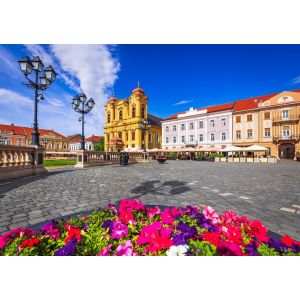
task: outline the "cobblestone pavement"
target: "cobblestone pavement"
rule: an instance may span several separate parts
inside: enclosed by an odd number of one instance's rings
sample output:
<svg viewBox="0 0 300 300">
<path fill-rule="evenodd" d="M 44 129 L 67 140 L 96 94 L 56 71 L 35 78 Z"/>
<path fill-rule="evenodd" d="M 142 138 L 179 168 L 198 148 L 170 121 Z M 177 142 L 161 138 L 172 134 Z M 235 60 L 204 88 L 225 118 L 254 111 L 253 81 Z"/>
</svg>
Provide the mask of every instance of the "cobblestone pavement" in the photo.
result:
<svg viewBox="0 0 300 300">
<path fill-rule="evenodd" d="M 0 183 L 0 234 L 16 227 L 33 225 L 53 218 L 62 217 L 94 209 L 105 205 L 110 202 L 114 203 L 125 197 L 132 198 L 138 198 L 147 204 L 169 206 L 185 206 L 189 204 L 209 205 L 221 212 L 229 209 L 253 219 L 259 219 L 276 234 L 289 234 L 293 237 L 300 240 L 300 163 L 288 161 L 275 164 L 242 164 L 187 161 L 168 161 L 164 164 L 158 164 L 155 160 L 145 164 L 134 164 L 127 166 L 114 165 L 78 170 L 71 168 L 52 170 L 46 174 L 18 179 Z"/>
</svg>

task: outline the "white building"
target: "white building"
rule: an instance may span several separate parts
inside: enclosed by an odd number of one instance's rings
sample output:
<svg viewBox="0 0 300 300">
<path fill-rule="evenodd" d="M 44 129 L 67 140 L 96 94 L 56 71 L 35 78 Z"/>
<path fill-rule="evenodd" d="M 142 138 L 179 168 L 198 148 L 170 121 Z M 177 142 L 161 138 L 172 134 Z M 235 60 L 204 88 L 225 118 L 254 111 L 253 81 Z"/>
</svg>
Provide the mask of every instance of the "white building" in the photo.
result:
<svg viewBox="0 0 300 300">
<path fill-rule="evenodd" d="M 190 146 L 197 147 L 214 147 L 221 149 L 232 145 L 232 111 L 234 104 L 233 102 L 225 104 L 198 109 L 190 108 L 187 112 L 179 113 L 163 120 L 162 121 L 162 149 L 178 148 L 182 148 Z"/>
<path fill-rule="evenodd" d="M 98 136 L 93 135 L 90 137 L 85 139 L 85 150 L 94 150 L 94 146 L 99 143 L 100 140 L 104 138 L 100 136 Z M 80 149 L 80 139 L 77 139 L 70 141 L 69 145 L 70 149 L 70 151 L 75 151 Z"/>
</svg>

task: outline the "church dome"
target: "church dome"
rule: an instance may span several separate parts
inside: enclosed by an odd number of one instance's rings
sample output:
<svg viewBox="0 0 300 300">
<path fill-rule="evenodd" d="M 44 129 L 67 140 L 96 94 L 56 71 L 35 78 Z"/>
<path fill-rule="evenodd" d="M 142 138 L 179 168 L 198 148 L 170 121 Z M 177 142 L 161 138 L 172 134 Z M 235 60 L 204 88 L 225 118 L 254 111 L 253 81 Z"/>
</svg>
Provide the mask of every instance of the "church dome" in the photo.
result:
<svg viewBox="0 0 300 300">
<path fill-rule="evenodd" d="M 134 94 L 144 94 L 144 90 L 139 87 L 135 88 L 132 92 Z"/>
<path fill-rule="evenodd" d="M 114 104 L 117 100 L 117 98 L 113 96 L 107 101 L 107 102 L 111 104 Z"/>
</svg>

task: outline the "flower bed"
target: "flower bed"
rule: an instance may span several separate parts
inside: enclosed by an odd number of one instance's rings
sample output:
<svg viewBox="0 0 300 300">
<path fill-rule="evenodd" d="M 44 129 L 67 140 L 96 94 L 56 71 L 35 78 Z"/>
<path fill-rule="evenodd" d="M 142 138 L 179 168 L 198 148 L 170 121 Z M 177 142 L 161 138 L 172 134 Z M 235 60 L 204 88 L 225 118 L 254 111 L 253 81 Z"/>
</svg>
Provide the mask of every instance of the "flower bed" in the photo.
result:
<svg viewBox="0 0 300 300">
<path fill-rule="evenodd" d="M 156 255 L 165 256 L 183 255 L 190 256 L 219 256 L 288 255 L 300 255 L 300 243 L 287 236 L 277 240 L 269 236 L 266 227 L 257 220 L 249 220 L 245 217 L 240 217 L 229 210 L 220 215 L 210 207 L 201 208 L 197 206 L 188 206 L 184 208 L 167 208 L 161 211 L 159 207 L 147 208 L 140 200 L 133 200 L 123 199 L 120 203 L 119 209 L 112 205 L 86 216 L 79 216 L 64 220 L 54 220 L 40 228 L 39 233 L 31 229 L 22 228 L 14 229 L 0 236 L 0 255 L 53 255 L 57 256 L 88 255 L 107 256 L 114 255 L 119 256 Z"/>
</svg>

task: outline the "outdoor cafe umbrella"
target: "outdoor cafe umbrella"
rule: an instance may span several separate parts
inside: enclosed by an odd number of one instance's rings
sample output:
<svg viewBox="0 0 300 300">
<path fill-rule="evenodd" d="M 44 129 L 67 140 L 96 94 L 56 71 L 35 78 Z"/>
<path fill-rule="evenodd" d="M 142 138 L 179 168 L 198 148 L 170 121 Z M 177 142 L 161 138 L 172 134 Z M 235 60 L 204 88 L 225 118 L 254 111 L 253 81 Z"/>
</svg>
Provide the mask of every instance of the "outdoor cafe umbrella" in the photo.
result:
<svg viewBox="0 0 300 300">
<path fill-rule="evenodd" d="M 230 146 L 228 147 L 227 147 L 221 150 L 221 152 L 239 152 L 243 151 L 243 148 L 242 147 L 234 146 Z"/>
<path fill-rule="evenodd" d="M 263 152 L 268 151 L 268 148 L 262 146 L 256 145 L 251 145 L 251 146 L 243 148 L 242 147 L 242 151 L 251 152 Z"/>
</svg>

